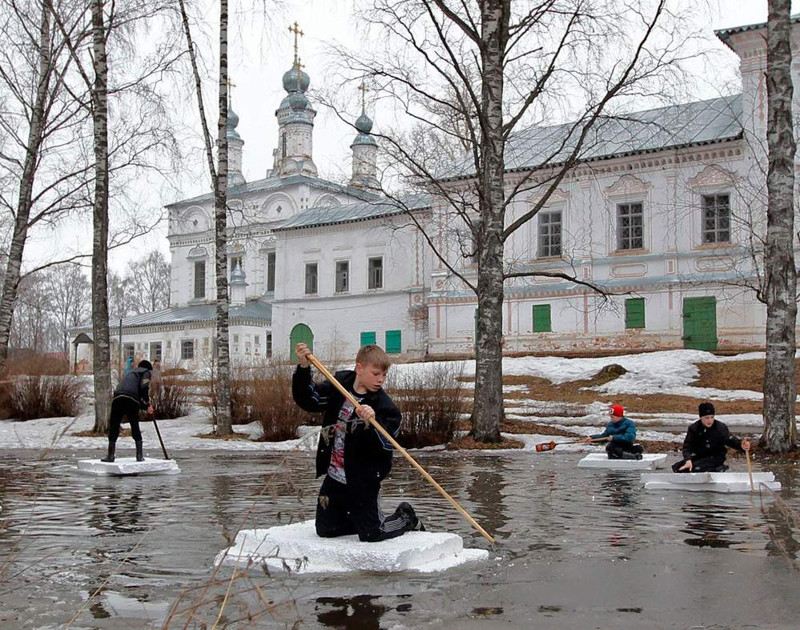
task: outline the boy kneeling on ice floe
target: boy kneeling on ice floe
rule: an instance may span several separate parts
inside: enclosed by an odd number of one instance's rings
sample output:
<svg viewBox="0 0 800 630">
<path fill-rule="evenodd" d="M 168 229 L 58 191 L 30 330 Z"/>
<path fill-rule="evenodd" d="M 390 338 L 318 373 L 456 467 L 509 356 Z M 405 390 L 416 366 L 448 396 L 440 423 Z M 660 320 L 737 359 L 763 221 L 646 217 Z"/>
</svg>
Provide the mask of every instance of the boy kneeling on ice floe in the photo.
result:
<svg viewBox="0 0 800 630">
<path fill-rule="evenodd" d="M 382 387 L 390 365 L 389 357 L 381 347 L 372 344 L 362 347 L 357 354 L 355 369 L 337 372 L 335 377 L 361 404 L 356 408 L 329 382 L 313 383 L 308 357 L 311 352 L 306 344 L 298 343 L 296 348 L 299 364 L 293 376 L 292 393 L 297 405 L 310 413 L 325 412 L 316 457 L 316 476 L 326 475 L 321 487 L 316 510 L 316 532 L 321 538 L 357 534 L 362 542 L 376 542 L 399 536 L 409 530 L 425 530 L 410 503 L 400 503 L 393 514 L 384 517 L 379 505 L 380 485 L 391 469 L 393 447 L 365 420 L 371 416 L 395 438 L 399 432 L 402 415 Z"/>
<path fill-rule="evenodd" d="M 683 459 L 672 466 L 673 472 L 723 472 L 728 469 L 725 463 L 727 453 L 726 446 L 743 452 L 749 450 L 751 446 L 749 439 L 742 440 L 735 436 L 731 435 L 727 425 L 715 419 L 715 409 L 712 403 L 704 402 L 699 405 L 698 411 L 700 419 L 689 426 L 687 432 L 682 449 Z"/>
<path fill-rule="evenodd" d="M 635 445 L 636 430 L 635 425 L 632 421 L 624 416 L 625 411 L 622 405 L 616 404 L 611 407 L 610 414 L 611 418 L 602 433 L 587 437 L 583 441 L 587 443 L 605 438 L 609 442 L 606 449 L 609 459 L 632 459 L 641 460 L 643 449 L 640 445 Z"/>
</svg>

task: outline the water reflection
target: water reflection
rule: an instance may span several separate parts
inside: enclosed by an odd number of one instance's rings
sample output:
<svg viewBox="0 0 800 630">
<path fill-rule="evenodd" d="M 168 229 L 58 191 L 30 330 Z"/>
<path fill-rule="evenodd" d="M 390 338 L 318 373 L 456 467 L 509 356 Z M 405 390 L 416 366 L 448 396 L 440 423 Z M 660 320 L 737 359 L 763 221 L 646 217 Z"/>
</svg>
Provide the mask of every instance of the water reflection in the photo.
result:
<svg viewBox="0 0 800 630">
<path fill-rule="evenodd" d="M 728 506 L 712 505 L 686 504 L 682 509 L 687 518 L 685 526 L 681 531 L 692 536 L 683 540 L 688 545 L 698 547 L 729 548 L 734 542 L 730 526 L 730 520 L 735 509 Z"/>
<path fill-rule="evenodd" d="M 323 597 L 317 598 L 315 608 L 317 620 L 322 626 L 342 630 L 380 630 L 380 621 L 382 617 L 390 608 L 386 605 L 377 602 L 378 597 L 369 595 L 360 595 L 348 598 L 334 597 Z"/>
<path fill-rule="evenodd" d="M 498 458 L 488 458 L 479 463 L 480 468 L 476 468 L 472 473 L 472 482 L 467 485 L 467 495 L 475 506 L 475 512 L 476 520 L 489 532 L 496 538 L 507 538 L 510 534 L 502 530 L 509 520 L 504 503 L 504 490 L 507 484 L 507 470 L 505 460 Z"/>
<path fill-rule="evenodd" d="M 97 530 L 114 532 L 122 534 L 133 534 L 147 530 L 148 524 L 144 516 L 142 501 L 143 491 L 141 485 L 126 485 L 122 479 L 105 481 L 93 487 L 89 500 L 88 520 L 90 526 Z"/>
</svg>

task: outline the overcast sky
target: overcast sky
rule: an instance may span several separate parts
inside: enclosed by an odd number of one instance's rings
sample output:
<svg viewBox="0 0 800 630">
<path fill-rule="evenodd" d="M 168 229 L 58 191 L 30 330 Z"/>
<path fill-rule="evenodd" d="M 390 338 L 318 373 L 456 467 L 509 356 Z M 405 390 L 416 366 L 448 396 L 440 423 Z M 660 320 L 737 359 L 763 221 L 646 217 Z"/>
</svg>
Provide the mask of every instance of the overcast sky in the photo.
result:
<svg viewBox="0 0 800 630">
<path fill-rule="evenodd" d="M 271 25 L 253 17 L 252 13 L 235 15 L 230 35 L 230 72 L 234 83 L 233 108 L 240 117 L 239 132 L 245 142 L 243 165 L 244 177 L 250 181 L 263 178 L 272 163 L 272 151 L 277 143 L 277 125 L 274 112 L 284 95 L 281 82 L 282 74 L 291 67 L 293 57 L 292 37 L 287 27 L 296 19 L 304 33 L 300 41 L 300 56 L 314 88 L 324 87 L 326 74 L 331 62 L 326 53 L 326 45 L 336 41 L 356 49 L 355 26 L 351 0 L 283 0 L 283 9 L 270 17 Z M 717 97 L 724 82 L 729 92 L 737 76 L 737 57 L 715 39 L 712 30 L 766 21 L 767 0 L 697 0 L 703 7 L 710 46 L 719 51 L 714 57 L 712 69 L 707 63 L 691 70 L 699 75 L 712 74 L 714 80 L 699 81 L 697 99 Z M 352 130 L 326 109 L 318 106 L 314 134 L 314 160 L 322 176 L 329 176 L 349 170 Z M 208 175 L 203 161 L 198 136 L 197 142 L 187 141 L 186 153 L 190 155 L 185 175 L 163 204 L 208 191 Z M 91 226 L 88 222 L 73 230 L 61 230 L 58 235 L 40 235 L 32 245 L 30 260 L 45 260 L 68 248 L 91 244 Z M 164 224 L 159 231 L 141 242 L 110 252 L 110 265 L 120 272 L 137 254 L 157 246 L 170 255 Z M 205 17 L 211 33 L 218 18 L 216 3 L 212 3 Z M 192 116 L 197 116 L 191 108 L 187 113 L 187 121 Z"/>
</svg>

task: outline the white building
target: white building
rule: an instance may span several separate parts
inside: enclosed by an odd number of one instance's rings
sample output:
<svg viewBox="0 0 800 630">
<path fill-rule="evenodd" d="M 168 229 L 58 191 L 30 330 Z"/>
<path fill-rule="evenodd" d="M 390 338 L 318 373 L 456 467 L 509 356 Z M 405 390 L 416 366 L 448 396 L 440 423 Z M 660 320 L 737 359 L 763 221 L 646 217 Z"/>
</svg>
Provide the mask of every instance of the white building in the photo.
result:
<svg viewBox="0 0 800 630">
<path fill-rule="evenodd" d="M 506 245 L 507 263 L 515 269 L 566 272 L 620 294 L 607 304 L 586 286 L 554 278 L 518 279 L 505 286 L 505 351 L 593 350 L 678 347 L 716 349 L 764 346 L 765 309 L 745 286 L 754 282 L 752 235 L 765 225 L 765 167 L 766 109 L 764 24 L 718 31 L 717 36 L 740 56 L 743 94 L 645 111 L 603 124 L 580 165 L 566 178 L 535 219 L 516 232 Z M 242 140 L 236 130 L 238 116 L 229 112 L 231 206 L 228 255 L 231 272 L 231 353 L 235 361 L 287 355 L 297 340 L 312 341 L 320 356 L 347 359 L 364 343 L 376 342 L 394 354 L 411 357 L 470 353 L 474 342 L 475 295 L 448 274 L 399 205 L 377 194 L 376 141 L 370 134 L 372 122 L 364 112 L 356 123 L 352 179 L 346 187 L 320 178 L 313 160 L 314 111 L 305 94 L 310 80 L 297 63 L 282 77 L 286 95 L 276 112 L 280 130 L 273 163 L 264 179 L 246 183 L 241 172 Z M 122 324 L 125 355 L 161 357 L 168 363 L 199 361 L 213 353 L 215 311 L 213 197 L 210 193 L 168 205 L 172 265 L 171 308 L 128 318 Z M 511 139 L 507 160 L 509 189 L 532 170 L 536 182 L 547 176 L 541 160 L 569 126 L 527 129 Z M 421 220 L 440 226 L 449 226 L 443 205 L 418 195 L 405 200 Z M 89 329 L 75 330 L 77 361 L 90 358 Z M 538 199 L 535 190 L 510 206 L 509 223 Z M 465 186 L 471 177 L 455 169 L 445 184 L 455 189 Z M 477 275 L 468 258 L 455 257 L 467 277 Z M 454 251 L 450 230 L 432 236 Z"/>
</svg>

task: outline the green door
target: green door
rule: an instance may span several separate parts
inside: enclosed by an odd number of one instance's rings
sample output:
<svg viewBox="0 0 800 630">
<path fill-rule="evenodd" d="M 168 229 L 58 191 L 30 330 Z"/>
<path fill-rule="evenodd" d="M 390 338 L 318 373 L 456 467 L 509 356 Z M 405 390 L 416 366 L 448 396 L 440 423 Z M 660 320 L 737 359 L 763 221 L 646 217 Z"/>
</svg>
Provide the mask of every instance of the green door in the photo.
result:
<svg viewBox="0 0 800 630">
<path fill-rule="evenodd" d="M 290 354 L 294 359 L 294 353 L 297 343 L 305 343 L 313 353 L 313 344 L 314 336 L 312 330 L 306 324 L 296 324 L 292 330 L 290 336 Z"/>
<path fill-rule="evenodd" d="M 716 302 L 716 297 L 698 297 L 696 298 L 685 298 L 683 302 L 683 339 L 685 348 L 712 351 L 717 349 Z"/>
</svg>

